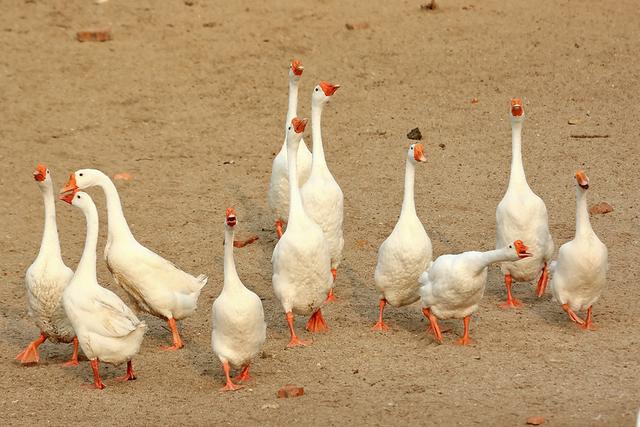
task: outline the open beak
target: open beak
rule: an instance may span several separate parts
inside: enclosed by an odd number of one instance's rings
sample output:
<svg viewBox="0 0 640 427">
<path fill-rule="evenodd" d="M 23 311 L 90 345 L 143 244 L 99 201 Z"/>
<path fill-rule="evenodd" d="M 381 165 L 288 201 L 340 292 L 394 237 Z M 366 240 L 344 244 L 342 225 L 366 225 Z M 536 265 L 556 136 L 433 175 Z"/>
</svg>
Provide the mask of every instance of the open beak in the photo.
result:
<svg viewBox="0 0 640 427">
<path fill-rule="evenodd" d="M 511 101 L 511 114 L 515 117 L 519 117 L 523 115 L 524 114 L 523 105 L 521 98 L 513 98 Z"/>
<path fill-rule="evenodd" d="M 64 187 L 60 190 L 59 195 L 60 200 L 62 200 L 70 204 L 71 204 L 72 200 L 75 195 L 79 190 L 79 188 L 76 183 L 75 177 L 75 173 L 71 172 L 69 179 Z"/>
<path fill-rule="evenodd" d="M 226 213 L 226 223 L 229 227 L 233 227 L 237 224 L 237 220 L 234 208 L 227 208 Z"/>
<path fill-rule="evenodd" d="M 427 158 L 424 154 L 424 148 L 423 144 L 419 143 L 416 143 L 414 147 L 414 160 L 418 162 L 426 162 Z"/>
<path fill-rule="evenodd" d="M 580 170 L 578 172 L 577 170 L 575 177 L 577 182 L 580 187 L 586 190 L 589 188 L 589 180 L 587 176 L 584 171 Z"/>
<path fill-rule="evenodd" d="M 294 75 L 299 76 L 301 76 L 303 72 L 304 68 L 299 60 L 293 60 L 291 64 L 291 69 Z"/>
<path fill-rule="evenodd" d="M 341 86 L 338 84 L 332 84 L 328 82 L 324 81 L 320 81 L 319 85 L 323 91 L 326 96 L 332 96 L 335 92 Z"/>
<path fill-rule="evenodd" d="M 514 244 L 518 255 L 521 259 L 524 258 L 530 257 L 533 255 L 529 252 L 528 251 L 528 247 L 520 240 L 518 240 L 514 242 Z"/>
<path fill-rule="evenodd" d="M 62 193 L 58 196 L 60 200 L 61 200 L 69 204 L 72 204 L 73 199 L 78 190 L 77 189 L 75 190 L 70 190 L 66 192 Z"/>
<path fill-rule="evenodd" d="M 33 172 L 34 179 L 39 182 L 45 181 L 46 177 L 46 166 L 41 164 L 37 164 L 36 171 Z"/>
<path fill-rule="evenodd" d="M 308 121 L 309 120 L 305 118 L 301 119 L 297 118 L 292 119 L 292 123 L 294 130 L 296 133 L 300 133 L 304 132 L 305 129 Z"/>
</svg>

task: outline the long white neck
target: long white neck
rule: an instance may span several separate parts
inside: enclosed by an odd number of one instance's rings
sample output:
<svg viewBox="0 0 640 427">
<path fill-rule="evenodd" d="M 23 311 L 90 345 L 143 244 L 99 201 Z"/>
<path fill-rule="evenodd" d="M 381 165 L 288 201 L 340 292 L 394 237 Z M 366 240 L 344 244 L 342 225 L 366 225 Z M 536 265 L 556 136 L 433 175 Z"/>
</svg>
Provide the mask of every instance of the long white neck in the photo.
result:
<svg viewBox="0 0 640 427">
<path fill-rule="evenodd" d="M 56 221 L 55 202 L 53 191 L 53 184 L 49 182 L 43 186 L 39 186 L 43 197 L 45 216 L 43 235 L 39 252 L 39 256 L 54 257 L 61 259 L 61 253 L 58 234 Z"/>
<path fill-rule="evenodd" d="M 234 229 L 230 227 L 225 227 L 224 254 L 224 281 L 223 290 L 232 290 L 236 289 L 240 286 L 243 286 L 237 273 L 234 258 Z"/>
<path fill-rule="evenodd" d="M 320 102 L 312 101 L 312 106 L 311 119 L 313 144 L 312 159 L 312 167 L 311 174 L 322 172 L 327 169 L 321 133 L 321 117 L 324 104 Z"/>
<path fill-rule="evenodd" d="M 296 219 L 304 210 L 302 202 L 298 183 L 297 164 L 297 151 L 300 143 L 287 143 L 287 157 L 289 177 L 289 190 L 290 202 L 288 222 L 287 221 L 289 227 L 295 223 Z M 315 143 L 315 137 L 314 139 L 314 145 Z"/>
<path fill-rule="evenodd" d="M 522 135 L 523 121 L 512 121 L 512 154 L 509 187 L 524 186 L 528 187 L 524 170 L 522 159 L 522 152 L 521 148 L 522 142 Z"/>
<path fill-rule="evenodd" d="M 299 82 L 296 78 L 290 77 L 289 82 L 289 92 L 288 107 L 285 125 L 285 132 L 289 125 L 290 125 L 293 118 L 297 117 L 298 95 L 298 86 Z M 285 140 L 286 142 L 286 135 Z"/>
<path fill-rule="evenodd" d="M 415 166 L 409 157 L 407 157 L 405 170 L 404 193 L 402 207 L 400 217 L 401 218 L 406 215 L 409 216 L 417 216 L 415 208 L 414 192 L 415 170 Z"/>
<path fill-rule="evenodd" d="M 113 241 L 114 238 L 129 238 L 134 239 L 123 213 L 121 202 L 116 188 L 110 178 L 101 172 L 99 172 L 101 176 L 100 176 L 98 184 L 103 190 L 105 195 L 107 207 L 108 221 L 108 237 L 109 241 Z"/>
<path fill-rule="evenodd" d="M 590 221 L 587 205 L 587 192 L 578 186 L 576 186 L 576 237 L 586 235 L 593 234 L 593 230 Z"/>
<path fill-rule="evenodd" d="M 494 263 L 512 260 L 513 256 L 513 249 L 505 248 L 501 248 L 493 250 L 484 252 L 481 253 L 480 261 L 481 260 L 480 264 L 479 269 L 482 269 Z"/>
<path fill-rule="evenodd" d="M 92 202 L 82 209 L 86 219 L 86 236 L 84 249 L 79 263 L 76 270 L 76 275 L 87 277 L 96 278 L 96 249 L 98 237 L 99 222 L 97 210 L 95 204 Z"/>
</svg>

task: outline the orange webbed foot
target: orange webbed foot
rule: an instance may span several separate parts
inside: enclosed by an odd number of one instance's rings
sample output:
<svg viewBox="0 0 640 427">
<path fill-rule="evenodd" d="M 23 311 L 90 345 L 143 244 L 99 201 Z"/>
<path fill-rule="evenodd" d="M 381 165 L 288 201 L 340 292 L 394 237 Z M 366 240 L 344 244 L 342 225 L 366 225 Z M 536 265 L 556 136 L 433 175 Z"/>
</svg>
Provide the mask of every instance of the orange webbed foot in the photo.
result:
<svg viewBox="0 0 640 427">
<path fill-rule="evenodd" d="M 219 389 L 220 392 L 235 391 L 244 388 L 244 386 L 235 384 L 233 382 L 229 381 L 225 384 L 226 385 Z"/>
<path fill-rule="evenodd" d="M 325 303 L 336 302 L 337 300 L 337 299 L 332 288 L 329 292 L 325 301 Z"/>
<path fill-rule="evenodd" d="M 468 337 L 462 337 L 457 340 L 457 343 L 464 346 L 468 345 L 472 343 L 472 340 Z"/>
<path fill-rule="evenodd" d="M 301 347 L 309 345 L 311 345 L 313 341 L 309 340 L 303 340 L 299 339 L 296 335 L 296 337 L 292 337 L 287 345 L 287 348 Z"/>
<path fill-rule="evenodd" d="M 515 298 L 514 298 L 506 300 L 504 303 L 500 304 L 499 303 L 499 307 L 504 308 L 519 308 L 523 305 L 521 301 Z"/>
<path fill-rule="evenodd" d="M 306 326 L 307 330 L 314 333 L 325 332 L 329 329 L 323 317 L 320 308 L 313 313 L 308 322 Z"/>
<path fill-rule="evenodd" d="M 25 349 L 16 356 L 15 360 L 19 361 L 23 364 L 38 363 L 39 361 L 39 354 L 38 347 L 47 339 L 43 332 L 39 337 L 28 345 Z"/>
<path fill-rule="evenodd" d="M 174 344 L 170 346 L 160 346 L 161 350 L 166 351 L 176 351 L 181 349 L 185 346 L 183 344 L 177 345 L 178 344 Z"/>
<path fill-rule="evenodd" d="M 249 371 L 249 366 L 245 366 L 242 370 L 240 374 L 234 378 L 233 379 L 234 381 L 239 382 L 246 382 L 253 381 L 253 377 L 250 376 Z"/>
<path fill-rule="evenodd" d="M 563 304 L 562 307 L 563 309 L 567 314 L 571 320 L 579 325 L 584 326 L 585 322 L 570 308 L 568 304 Z"/>
<path fill-rule="evenodd" d="M 377 321 L 371 329 L 373 331 L 387 331 L 391 328 L 389 326 L 382 321 Z"/>
<path fill-rule="evenodd" d="M 130 360 L 127 363 L 127 374 L 121 377 L 117 377 L 116 380 L 120 382 L 136 380 L 136 376 L 133 370 L 132 363 Z"/>
</svg>

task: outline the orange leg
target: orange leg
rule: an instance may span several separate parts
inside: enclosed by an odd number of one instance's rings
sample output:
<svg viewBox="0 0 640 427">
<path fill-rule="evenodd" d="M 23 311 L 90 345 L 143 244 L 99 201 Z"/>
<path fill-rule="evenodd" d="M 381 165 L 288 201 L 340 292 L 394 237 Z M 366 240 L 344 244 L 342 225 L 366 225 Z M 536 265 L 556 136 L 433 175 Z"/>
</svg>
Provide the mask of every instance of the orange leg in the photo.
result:
<svg viewBox="0 0 640 427">
<path fill-rule="evenodd" d="M 593 322 L 592 317 L 592 306 L 590 306 L 587 311 L 587 316 L 584 322 L 584 325 L 580 326 L 584 329 L 589 330 L 595 330 L 596 328 Z"/>
<path fill-rule="evenodd" d="M 235 248 L 242 248 L 248 245 L 253 243 L 258 240 L 259 240 L 259 236 L 255 235 L 253 235 L 248 238 L 244 240 L 234 240 L 233 244 Z"/>
<path fill-rule="evenodd" d="M 537 284 L 536 293 L 538 297 L 542 297 L 545 291 L 549 278 L 548 267 L 546 262 L 545 261 L 542 272 Z"/>
<path fill-rule="evenodd" d="M 383 311 L 385 306 L 387 302 L 386 299 L 382 298 L 379 301 L 379 315 L 378 320 L 374 326 L 372 327 L 372 331 L 385 331 L 389 329 L 388 325 L 386 325 L 383 321 Z"/>
<path fill-rule="evenodd" d="M 237 390 L 244 387 L 245 386 L 239 385 L 237 385 L 233 383 L 230 377 L 230 368 L 229 363 L 225 361 L 224 363 L 223 361 L 223 368 L 226 378 L 226 384 L 219 390 L 222 391 L 232 391 Z"/>
<path fill-rule="evenodd" d="M 337 300 L 336 296 L 335 296 L 333 287 L 332 287 L 329 292 L 327 297 L 325 301 L 325 303 L 334 302 L 338 301 Z M 333 278 L 333 279 L 334 284 L 336 279 L 337 273 L 337 271 L 334 267 L 331 271 Z"/>
<path fill-rule="evenodd" d="M 512 297 L 512 291 L 511 293 L 512 283 L 512 278 L 510 274 L 506 274 L 504 278 L 506 290 L 507 290 L 507 298 L 506 302 L 500 305 L 500 307 L 505 308 L 516 308 L 522 306 L 522 302 Z"/>
<path fill-rule="evenodd" d="M 63 364 L 63 366 L 76 366 L 79 364 L 78 359 L 78 349 L 79 345 L 77 337 L 74 337 L 73 342 L 74 350 L 73 348 L 73 353 L 71 359 Z"/>
<path fill-rule="evenodd" d="M 136 376 L 133 370 L 132 362 L 130 359 L 127 363 L 127 371 L 125 376 L 119 377 L 115 380 L 120 381 L 131 381 L 136 379 Z"/>
<path fill-rule="evenodd" d="M 15 359 L 19 361 L 23 364 L 34 363 L 39 363 L 39 355 L 38 348 L 41 344 L 45 342 L 47 338 L 45 334 L 41 332 L 40 336 L 35 340 L 30 343 L 24 350 L 17 355 Z"/>
<path fill-rule="evenodd" d="M 103 389 L 106 387 L 105 386 L 101 379 L 99 371 L 99 361 L 97 358 L 90 361 L 93 372 L 94 378 L 94 384 L 97 389 Z"/>
<path fill-rule="evenodd" d="M 283 234 L 283 221 L 279 219 L 275 221 L 276 232 L 279 240 Z"/>
<path fill-rule="evenodd" d="M 184 347 L 184 346 L 177 328 L 176 322 L 174 318 L 169 318 L 167 321 L 172 333 L 173 345 L 171 346 L 163 346 L 162 348 L 163 350 L 172 351 L 180 349 Z"/>
<path fill-rule="evenodd" d="M 290 348 L 298 346 L 305 346 L 311 344 L 311 341 L 300 340 L 295 333 L 293 322 L 294 317 L 292 312 L 287 312 L 286 317 L 290 332 L 291 337 L 287 347 Z"/>
<path fill-rule="evenodd" d="M 430 324 L 430 327 L 435 336 L 436 339 L 441 345 L 443 341 L 441 331 L 437 322 L 437 318 L 432 314 L 428 308 L 423 308 L 422 311 L 425 316 L 429 320 Z"/>
<path fill-rule="evenodd" d="M 329 329 L 321 313 L 321 309 L 317 309 L 312 315 L 309 319 L 308 324 L 307 322 L 306 328 L 308 331 L 316 333 L 317 332 L 325 332 Z"/>
<path fill-rule="evenodd" d="M 464 332 L 463 337 L 458 340 L 458 344 L 464 345 L 468 345 L 471 341 L 469 336 L 469 332 L 470 316 L 466 316 L 463 320 L 464 324 Z"/>
<path fill-rule="evenodd" d="M 584 325 L 585 323 L 569 306 L 568 304 L 563 304 L 562 307 L 572 321 L 580 325 Z"/>
<path fill-rule="evenodd" d="M 253 377 L 250 376 L 249 371 L 249 366 L 248 364 L 244 366 L 241 372 L 238 376 L 234 378 L 235 381 L 240 382 L 244 382 L 253 380 Z"/>
</svg>

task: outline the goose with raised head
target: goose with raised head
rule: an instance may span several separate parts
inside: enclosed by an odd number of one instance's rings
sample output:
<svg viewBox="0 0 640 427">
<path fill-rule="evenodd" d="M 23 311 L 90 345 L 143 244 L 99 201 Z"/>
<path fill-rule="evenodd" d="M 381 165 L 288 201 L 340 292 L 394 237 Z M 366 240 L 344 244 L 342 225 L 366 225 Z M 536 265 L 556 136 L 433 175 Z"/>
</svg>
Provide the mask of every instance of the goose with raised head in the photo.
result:
<svg viewBox="0 0 640 427">
<path fill-rule="evenodd" d="M 536 293 L 540 298 L 544 293 L 548 279 L 548 263 L 553 255 L 554 244 L 549 231 L 547 210 L 544 201 L 532 191 L 527 182 L 524 170 L 521 151 L 523 122 L 525 117 L 522 100 L 514 97 L 511 101 L 510 115 L 512 131 L 512 155 L 510 176 L 507 190 L 503 198 L 498 205 L 496 211 L 496 248 L 501 248 L 517 239 L 522 239 L 528 244 L 534 255 L 524 261 L 512 262 L 505 262 L 501 264 L 507 295 L 506 302 L 500 306 L 507 308 L 521 307 L 521 302 L 512 296 L 512 282 L 529 282 L 538 278 Z"/>
<path fill-rule="evenodd" d="M 321 227 L 328 243 L 331 260 L 331 270 L 334 283 L 341 258 L 344 244 L 343 233 L 343 192 L 331 173 L 326 163 L 321 131 L 321 120 L 323 108 L 330 100 L 340 85 L 328 83 L 322 80 L 314 89 L 312 96 L 312 127 L 313 149 L 311 173 L 308 180 L 301 188 L 301 194 L 305 211 L 309 217 Z M 335 301 L 333 282 L 326 301 Z"/>
<path fill-rule="evenodd" d="M 283 306 L 290 333 L 289 347 L 305 345 L 309 342 L 298 339 L 294 327 L 294 314 L 305 315 L 312 314 L 306 326 L 308 331 L 315 332 L 325 331 L 327 327 L 321 313 L 321 307 L 332 285 L 331 262 L 328 243 L 320 226 L 309 217 L 303 206 L 297 179 L 297 155 L 298 145 L 308 120 L 294 118 L 288 129 L 287 140 L 289 174 L 290 206 L 287 227 L 274 249 L 272 257 L 273 274 L 272 281 L 275 294 Z"/>
<path fill-rule="evenodd" d="M 62 192 L 75 191 L 94 186 L 101 187 L 106 197 L 108 224 L 108 236 L 104 254 L 107 265 L 116 282 L 129 294 L 140 309 L 160 318 L 166 319 L 172 333 L 173 345 L 163 348 L 167 350 L 177 350 L 184 346 L 175 321 L 186 318 L 195 312 L 198 298 L 203 287 L 207 282 L 206 274 L 195 277 L 183 271 L 168 261 L 139 243 L 134 237 L 130 230 L 124 215 L 119 195 L 115 186 L 109 177 L 99 170 L 91 169 L 81 169 L 71 174 L 70 178 Z"/>
<path fill-rule="evenodd" d="M 587 191 L 589 187 L 589 177 L 581 170 L 575 174 L 576 184 L 576 227 L 574 239 L 564 244 L 560 247 L 557 260 L 551 264 L 551 281 L 550 286 L 554 299 L 560 303 L 570 319 L 585 329 L 593 329 L 592 306 L 600 297 L 606 282 L 606 275 L 608 267 L 608 251 L 606 245 L 602 243 L 593 230 L 589 217 L 587 205 Z M 575 312 L 581 310 L 587 310 L 587 316 L 584 321 Z"/>
<path fill-rule="evenodd" d="M 73 276 L 73 271 L 65 265 L 62 258 L 56 221 L 55 199 L 51 174 L 49 169 L 44 165 L 38 164 L 33 176 L 42 194 L 45 211 L 44 231 L 38 255 L 26 272 L 25 281 L 29 314 L 40 331 L 39 337 L 33 341 L 21 352 L 15 358 L 23 364 L 39 362 L 39 354 L 38 347 L 48 339 L 53 342 L 73 343 L 74 347 L 72 358 L 65 365 L 70 366 L 78 364 L 78 340 L 62 306 L 62 295 L 65 288 Z"/>
<path fill-rule="evenodd" d="M 470 343 L 469 333 L 470 317 L 477 310 L 486 286 L 488 266 L 494 263 L 503 262 L 520 262 L 533 256 L 521 240 L 517 240 L 502 248 L 485 252 L 471 251 L 453 255 L 449 254 L 438 257 L 422 275 L 420 279 L 421 286 L 419 291 L 423 308 L 423 313 L 430 323 L 430 328 L 438 342 L 442 343 L 442 335 L 436 319 L 461 318 L 464 323 L 464 336 L 458 340 L 459 344 L 466 345 Z"/>
<path fill-rule="evenodd" d="M 416 212 L 414 197 L 415 164 L 426 161 L 423 144 L 417 143 L 410 146 L 407 153 L 405 170 L 404 195 L 400 216 L 392 232 L 379 248 L 377 265 L 375 271 L 374 278 L 377 290 L 380 294 L 379 305 L 379 315 L 377 323 L 373 326 L 372 330 L 387 330 L 388 326 L 383 322 L 383 310 L 387 303 L 395 307 L 400 307 L 414 303 L 421 297 L 418 293 L 420 276 L 426 269 L 432 258 L 432 244 Z"/>
<path fill-rule="evenodd" d="M 285 136 L 280 150 L 273 161 L 268 196 L 269 205 L 276 218 L 275 223 L 277 235 L 279 239 L 283 233 L 283 227 L 289 211 L 289 200 L 288 169 L 286 139 L 287 129 L 290 124 L 292 119 L 297 116 L 298 94 L 298 87 L 300 78 L 303 72 L 304 68 L 299 60 L 293 60 L 290 65 L 288 74 L 289 78 L 289 87 L 288 108 L 285 123 Z M 298 180 L 299 185 L 303 185 L 307 180 L 311 171 L 312 155 L 302 138 L 297 152 Z"/>
<path fill-rule="evenodd" d="M 139 351 L 147 327 L 116 294 L 98 284 L 96 270 L 96 252 L 99 222 L 97 210 L 90 195 L 76 190 L 70 190 L 60 195 L 60 199 L 80 209 L 85 215 L 87 229 L 84 249 L 74 275 L 63 294 L 63 307 L 77 335 L 80 346 L 92 365 L 95 387 L 102 390 L 105 386 L 99 373 L 99 362 L 117 365 L 127 362 L 126 375 L 118 380 L 127 381 L 136 379 L 131 360 Z"/>
<path fill-rule="evenodd" d="M 266 338 L 266 325 L 264 318 L 263 306 L 259 297 L 244 286 L 237 273 L 233 253 L 235 228 L 237 224 L 236 212 L 233 208 L 226 209 L 225 226 L 224 251 L 224 278 L 223 289 L 212 305 L 212 349 L 221 361 L 226 379 L 226 385 L 220 390 L 225 391 L 237 390 L 242 387 L 232 382 L 230 375 L 231 368 L 242 370 L 236 381 L 246 381 L 250 379 L 249 368 L 251 361 L 259 353 Z"/>
</svg>

